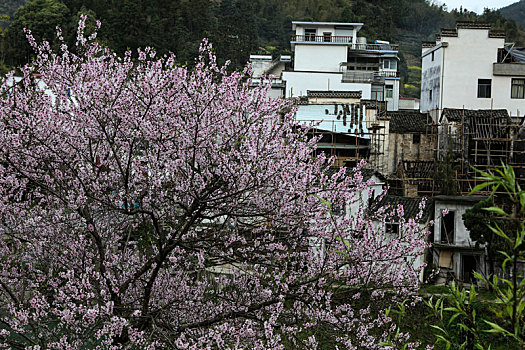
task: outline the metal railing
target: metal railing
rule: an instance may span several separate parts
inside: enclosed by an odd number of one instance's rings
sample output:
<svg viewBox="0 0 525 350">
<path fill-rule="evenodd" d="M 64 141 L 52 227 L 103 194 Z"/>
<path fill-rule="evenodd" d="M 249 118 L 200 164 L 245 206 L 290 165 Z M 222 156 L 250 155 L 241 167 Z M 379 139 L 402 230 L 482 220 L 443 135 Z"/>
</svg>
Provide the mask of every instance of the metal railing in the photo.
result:
<svg viewBox="0 0 525 350">
<path fill-rule="evenodd" d="M 373 44 L 357 43 L 353 43 L 353 36 L 345 36 L 323 35 L 298 35 L 294 34 L 291 38 L 291 42 L 301 42 L 324 43 L 341 43 L 348 44 L 349 48 L 355 50 L 374 50 L 378 51 L 387 50 L 398 50 L 398 45 L 390 44 Z"/>
<path fill-rule="evenodd" d="M 319 36 L 306 34 L 308 35 L 292 35 L 291 41 L 304 42 L 322 42 L 343 43 L 352 43 L 352 36 L 341 36 L 325 35 Z"/>
<path fill-rule="evenodd" d="M 395 71 L 348 71 L 343 71 L 342 82 L 379 82 L 383 81 L 387 77 L 399 77 L 399 72 Z"/>
</svg>

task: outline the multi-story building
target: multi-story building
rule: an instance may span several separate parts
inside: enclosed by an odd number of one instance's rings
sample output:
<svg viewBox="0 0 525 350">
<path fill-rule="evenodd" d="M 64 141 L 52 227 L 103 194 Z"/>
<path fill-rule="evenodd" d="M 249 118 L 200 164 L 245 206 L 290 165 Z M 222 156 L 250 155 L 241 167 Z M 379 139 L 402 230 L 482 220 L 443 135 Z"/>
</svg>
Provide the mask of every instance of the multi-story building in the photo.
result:
<svg viewBox="0 0 525 350">
<path fill-rule="evenodd" d="M 492 31 L 489 24 L 466 22 L 458 22 L 455 29 L 442 29 L 435 42 L 423 43 L 422 52 L 422 70 L 420 108 L 421 112 L 431 112 L 435 122 L 439 121 L 441 113 L 445 108 L 468 109 L 476 110 L 481 109 L 506 109 L 512 117 L 522 116 L 525 111 L 525 50 L 505 43 L 505 33 Z"/>
<path fill-rule="evenodd" d="M 292 28 L 294 33 L 291 39 L 291 46 L 293 53 L 293 68 L 282 71 L 282 79 L 285 84 L 284 97 L 295 97 L 306 96 L 309 91 L 361 91 L 363 99 L 368 100 L 386 101 L 388 110 L 397 110 L 399 101 L 399 83 L 397 46 L 383 41 L 377 41 L 373 44 L 368 44 L 366 38 L 357 36 L 364 23 L 305 22 L 292 21 Z"/>
</svg>

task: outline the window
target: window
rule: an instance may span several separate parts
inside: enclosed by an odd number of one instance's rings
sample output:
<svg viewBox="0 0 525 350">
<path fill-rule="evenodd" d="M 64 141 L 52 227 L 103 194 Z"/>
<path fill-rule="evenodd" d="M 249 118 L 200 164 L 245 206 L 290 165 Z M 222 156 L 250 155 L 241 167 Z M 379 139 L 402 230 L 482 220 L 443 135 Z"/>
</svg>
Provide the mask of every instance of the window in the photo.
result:
<svg viewBox="0 0 525 350">
<path fill-rule="evenodd" d="M 454 244 L 455 228 L 455 212 L 453 211 L 449 211 L 441 220 L 441 242 L 444 243 Z"/>
<path fill-rule="evenodd" d="M 371 98 L 373 100 L 380 101 L 384 101 L 384 97 L 383 86 L 377 85 L 372 85 Z"/>
<path fill-rule="evenodd" d="M 421 139 L 421 135 L 419 134 L 413 134 L 413 144 L 420 144 Z"/>
<path fill-rule="evenodd" d="M 384 59 L 383 62 L 383 68 L 385 69 L 389 69 L 396 70 L 397 68 L 397 61 L 395 59 L 389 60 L 391 59 Z"/>
<path fill-rule="evenodd" d="M 432 96 L 433 98 L 432 94 L 432 90 L 433 89 L 429 90 L 429 101 L 432 101 Z"/>
<path fill-rule="evenodd" d="M 323 41 L 326 42 L 330 42 L 332 41 L 331 32 L 324 32 L 323 35 Z"/>
<path fill-rule="evenodd" d="M 516 99 L 524 99 L 525 97 L 525 79 L 512 79 L 511 86 L 511 98 Z"/>
<path fill-rule="evenodd" d="M 310 29 L 306 28 L 305 31 L 305 41 L 315 41 L 316 39 L 316 29 Z"/>
<path fill-rule="evenodd" d="M 477 97 L 480 98 L 490 98 L 491 96 L 491 79 L 478 79 L 478 88 Z"/>
<path fill-rule="evenodd" d="M 434 54 L 434 50 L 431 54 L 431 61 L 434 61 L 434 57 L 435 59 Z"/>
<path fill-rule="evenodd" d="M 331 209 L 332 214 L 335 216 L 341 216 L 345 214 L 345 207 L 344 203 L 341 205 L 333 205 Z"/>
<path fill-rule="evenodd" d="M 386 232 L 388 233 L 395 234 L 399 234 L 399 225 L 400 227 L 399 223 L 393 222 L 389 223 L 386 223 Z"/>
<path fill-rule="evenodd" d="M 385 88 L 385 97 L 388 98 L 393 98 L 393 86 L 391 85 L 386 85 Z"/>
<path fill-rule="evenodd" d="M 461 257 L 462 273 L 462 278 L 464 282 L 466 282 L 471 283 L 475 281 L 474 271 L 475 273 L 477 269 L 477 264 L 476 257 L 472 255 L 463 255 L 462 253 Z"/>
</svg>

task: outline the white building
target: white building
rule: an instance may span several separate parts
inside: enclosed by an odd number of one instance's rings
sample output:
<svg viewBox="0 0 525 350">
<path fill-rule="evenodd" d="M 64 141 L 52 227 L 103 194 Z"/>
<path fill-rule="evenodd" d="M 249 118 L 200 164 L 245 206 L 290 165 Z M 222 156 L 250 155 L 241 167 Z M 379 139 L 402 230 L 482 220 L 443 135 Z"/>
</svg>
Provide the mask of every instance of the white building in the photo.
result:
<svg viewBox="0 0 525 350">
<path fill-rule="evenodd" d="M 268 93 L 269 97 L 274 98 L 282 98 L 284 95 L 284 84 L 281 78 L 282 72 L 291 61 L 291 56 L 287 55 L 282 55 L 274 59 L 271 55 L 250 55 L 250 62 L 252 70 L 252 86 L 258 86 L 262 81 L 265 83 L 271 82 L 271 88 Z"/>
<path fill-rule="evenodd" d="M 503 33 L 490 31 L 490 25 L 480 23 L 458 22 L 455 29 L 442 29 L 441 34 L 436 36 L 436 43 L 423 43 L 422 54 L 422 71 L 420 108 L 421 112 L 431 112 L 435 122 L 439 121 L 440 113 L 444 108 L 471 109 L 507 109 L 510 115 L 514 117 L 521 115 L 525 112 L 525 52 L 505 43 L 505 37 Z"/>
<path fill-rule="evenodd" d="M 305 22 L 293 21 L 292 26 L 294 33 L 291 40 L 291 46 L 293 53 L 293 69 L 282 71 L 282 79 L 285 84 L 285 90 L 284 97 L 295 97 L 306 96 L 309 90 L 314 91 L 361 91 L 363 99 L 370 100 L 387 101 L 387 110 L 397 110 L 399 98 L 399 83 L 397 47 L 386 42 L 377 42 L 373 44 L 367 44 L 366 38 L 357 36 L 363 24 L 361 23 Z"/>
</svg>

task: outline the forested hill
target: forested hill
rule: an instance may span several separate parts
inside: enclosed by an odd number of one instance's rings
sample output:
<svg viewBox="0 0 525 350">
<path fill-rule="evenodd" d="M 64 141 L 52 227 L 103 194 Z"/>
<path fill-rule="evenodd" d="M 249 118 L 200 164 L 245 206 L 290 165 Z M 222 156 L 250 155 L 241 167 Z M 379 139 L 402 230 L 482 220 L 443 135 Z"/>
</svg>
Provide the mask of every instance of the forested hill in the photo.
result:
<svg viewBox="0 0 525 350">
<path fill-rule="evenodd" d="M 6 28 L 10 21 L 10 20 L 14 15 L 17 9 L 24 5 L 25 4 L 27 0 L 3 0 L 1 1 L 0 2 L 0 28 Z"/>
<path fill-rule="evenodd" d="M 521 25 L 525 28 L 525 0 L 520 1 L 500 9 L 501 14 L 507 18 L 516 21 L 516 23 Z"/>
<path fill-rule="evenodd" d="M 28 46 L 22 30 L 25 25 L 32 30 L 37 40 L 44 38 L 53 41 L 56 25 L 62 26 L 67 41 L 74 45 L 76 24 L 81 13 L 88 14 L 88 30 L 93 27 L 95 19 L 103 21 L 99 37 L 102 43 L 119 53 L 139 47 L 154 46 L 161 54 L 172 50 L 182 62 L 191 62 L 203 37 L 208 37 L 215 47 L 220 60 L 231 59 L 235 67 L 243 66 L 251 53 L 270 53 L 275 54 L 288 51 L 292 20 L 359 22 L 365 23 L 361 33 L 370 40 L 381 39 L 399 43 L 402 59 L 401 72 L 406 82 L 408 78 L 407 66 L 417 66 L 421 40 L 431 40 L 441 27 L 454 27 L 456 20 L 476 20 L 489 22 L 499 29 L 505 29 L 511 41 L 523 41 L 524 35 L 512 20 L 507 20 L 496 11 L 487 11 L 480 16 L 466 10 L 449 12 L 442 6 L 433 5 L 424 0 L 147 0 L 30 0 L 15 13 L 0 44 L 0 70 L 20 65 L 28 61 L 32 53 Z M 21 0 L 3 0 L 8 4 L 21 4 Z"/>
</svg>

